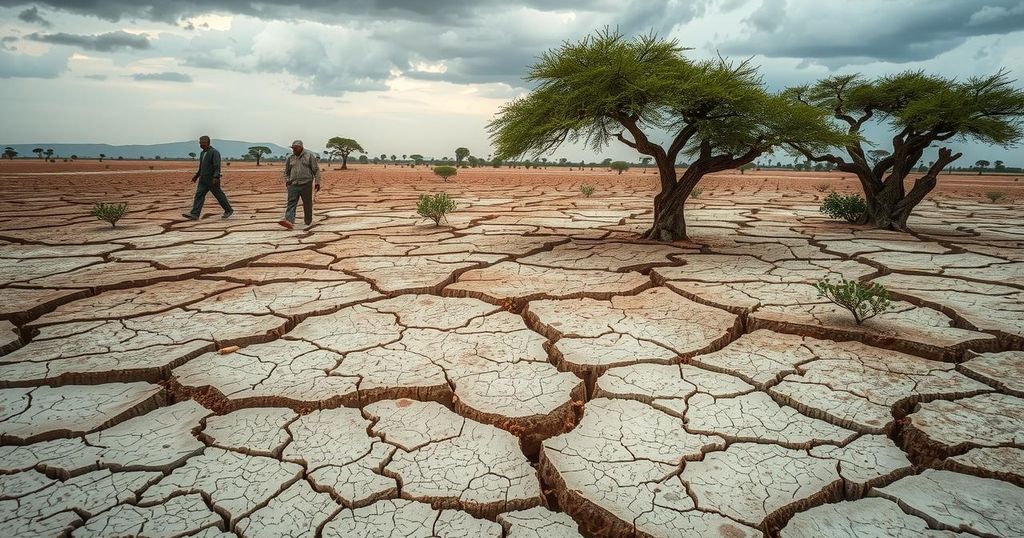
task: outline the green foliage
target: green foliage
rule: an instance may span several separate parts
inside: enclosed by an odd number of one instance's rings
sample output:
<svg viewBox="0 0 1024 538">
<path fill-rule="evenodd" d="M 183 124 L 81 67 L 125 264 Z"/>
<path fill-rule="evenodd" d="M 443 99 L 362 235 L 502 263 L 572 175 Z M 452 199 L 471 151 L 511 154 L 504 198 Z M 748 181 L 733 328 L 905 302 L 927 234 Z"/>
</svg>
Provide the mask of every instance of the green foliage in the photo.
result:
<svg viewBox="0 0 1024 538">
<path fill-rule="evenodd" d="M 491 162 L 492 167 L 494 168 L 498 168 L 503 164 L 503 160 L 497 157 L 494 157 Z"/>
<path fill-rule="evenodd" d="M 824 200 L 820 207 L 820 212 L 826 214 L 830 217 L 836 219 L 842 219 L 852 223 L 857 222 L 867 210 L 867 206 L 864 198 L 857 194 L 852 194 L 844 196 L 832 191 Z"/>
<path fill-rule="evenodd" d="M 341 137 L 331 137 L 326 144 L 326 151 L 342 156 L 342 169 L 347 169 L 347 160 L 349 155 L 354 151 L 365 154 L 366 152 L 358 142 L 353 139 Z"/>
<path fill-rule="evenodd" d="M 456 164 L 461 164 L 462 160 L 469 156 L 471 152 L 468 148 L 464 147 L 460 147 L 455 150 Z"/>
<path fill-rule="evenodd" d="M 616 161 L 609 163 L 610 170 L 617 171 L 620 176 L 623 171 L 629 170 L 629 163 L 622 161 Z"/>
<path fill-rule="evenodd" d="M 433 172 L 444 180 L 447 181 L 449 177 L 457 175 L 457 169 L 452 166 L 438 166 L 433 169 Z"/>
<path fill-rule="evenodd" d="M 685 129 L 696 131 L 685 152 L 697 156 L 705 143 L 711 151 L 739 155 L 755 147 L 763 150 L 788 142 L 805 143 L 821 149 L 848 139 L 826 123 L 824 111 L 767 93 L 755 67 L 745 61 L 735 66 L 722 59 L 701 61 L 686 59 L 678 42 L 649 35 L 630 39 L 606 29 L 575 43 L 566 43 L 559 48 L 545 52 L 524 78 L 537 88 L 530 94 L 503 107 L 488 127 L 498 155 L 507 158 L 529 154 L 545 154 L 567 141 L 573 143 L 581 141 L 597 152 L 618 136 L 624 126 L 678 133 Z M 669 156 L 669 162 L 675 162 L 675 154 Z"/>
<path fill-rule="evenodd" d="M 594 194 L 596 190 L 595 186 L 589 184 L 585 184 L 580 186 L 580 191 L 583 195 L 585 197 L 589 198 Z"/>
<path fill-rule="evenodd" d="M 985 193 L 985 196 L 990 199 L 991 203 L 995 203 L 1005 198 L 1005 193 L 998 191 L 990 191 Z"/>
<path fill-rule="evenodd" d="M 829 183 L 820 183 L 816 185 L 815 184 L 815 189 L 820 193 L 824 193 L 829 191 L 830 189 L 831 191 L 831 184 Z"/>
<path fill-rule="evenodd" d="M 888 291 L 882 286 L 876 283 L 863 284 L 857 281 L 848 281 L 844 279 L 837 283 L 833 283 L 826 279 L 815 284 L 819 297 L 823 297 L 835 304 L 849 311 L 854 317 L 855 321 L 859 326 L 864 321 L 884 312 L 890 308 L 891 303 Z"/>
<path fill-rule="evenodd" d="M 1007 147 L 1024 137 L 1024 127 L 1021 122 L 1024 111 L 1024 91 L 1012 86 L 1013 82 L 1003 70 L 990 76 L 972 77 L 963 81 L 925 74 L 920 71 L 908 71 L 871 80 L 855 75 L 829 76 L 810 87 L 791 88 L 790 95 L 802 92 L 804 99 L 820 107 L 845 113 L 861 114 L 870 111 L 879 119 L 890 124 L 894 131 L 912 136 L 924 134 L 944 140 L 957 135 L 965 139 L 973 139 L 983 143 Z"/>
<path fill-rule="evenodd" d="M 3 157 L 12 160 L 17 156 L 18 152 L 12 147 L 4 147 Z"/>
<path fill-rule="evenodd" d="M 248 148 L 247 156 L 249 156 L 256 160 L 257 167 L 258 166 L 263 155 L 268 155 L 272 153 L 271 149 L 265 146 L 253 146 Z"/>
<path fill-rule="evenodd" d="M 690 193 L 690 197 L 695 198 L 700 198 L 703 193 L 703 188 L 701 187 L 694 187 Z"/>
<path fill-rule="evenodd" d="M 106 222 L 110 223 L 112 227 L 115 227 L 117 222 L 126 212 L 128 205 L 127 203 L 96 203 L 91 210 L 91 215 Z"/>
<path fill-rule="evenodd" d="M 742 176 L 744 174 L 746 170 L 750 170 L 756 168 L 756 167 L 757 166 L 752 163 L 747 163 L 739 167 Z"/>
<path fill-rule="evenodd" d="M 456 203 L 446 193 L 442 192 L 433 195 L 421 194 L 417 203 L 417 213 L 422 216 L 430 219 L 434 221 L 435 225 L 439 225 L 441 220 L 445 219 L 445 215 L 456 209 Z"/>
<path fill-rule="evenodd" d="M 412 154 L 408 157 L 414 161 L 414 165 L 418 165 L 423 164 L 424 160 L 423 156 L 419 154 Z"/>
</svg>

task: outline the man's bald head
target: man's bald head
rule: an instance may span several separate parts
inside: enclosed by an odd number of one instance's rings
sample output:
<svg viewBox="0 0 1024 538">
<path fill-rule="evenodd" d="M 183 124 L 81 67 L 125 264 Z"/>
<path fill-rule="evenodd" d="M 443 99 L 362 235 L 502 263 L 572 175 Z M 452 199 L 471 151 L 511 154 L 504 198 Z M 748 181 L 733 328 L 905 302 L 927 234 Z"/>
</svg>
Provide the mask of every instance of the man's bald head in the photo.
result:
<svg viewBox="0 0 1024 538">
<path fill-rule="evenodd" d="M 210 137 L 207 135 L 202 135 L 199 139 L 199 144 L 201 148 L 205 150 L 206 149 L 210 146 L 210 141 L 211 143 Z"/>
</svg>

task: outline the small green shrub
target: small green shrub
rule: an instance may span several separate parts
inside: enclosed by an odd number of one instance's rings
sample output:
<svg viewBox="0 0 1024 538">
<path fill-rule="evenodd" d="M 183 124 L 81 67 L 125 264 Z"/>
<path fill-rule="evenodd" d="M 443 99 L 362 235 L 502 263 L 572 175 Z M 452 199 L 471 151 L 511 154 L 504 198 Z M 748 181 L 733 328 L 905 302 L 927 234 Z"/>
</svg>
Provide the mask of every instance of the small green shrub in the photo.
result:
<svg viewBox="0 0 1024 538">
<path fill-rule="evenodd" d="M 821 183 L 816 185 L 815 184 L 815 188 L 818 192 L 823 193 L 827 192 L 832 189 L 830 183 Z"/>
<path fill-rule="evenodd" d="M 585 184 L 586 185 L 581 185 L 580 190 L 584 197 L 591 197 L 595 193 L 596 189 L 593 185 Z"/>
<path fill-rule="evenodd" d="M 832 191 L 824 200 L 820 207 L 820 212 L 826 214 L 830 217 L 836 219 L 842 219 L 852 223 L 857 222 L 860 218 L 867 210 L 866 202 L 863 197 L 857 194 L 852 194 L 844 196 Z"/>
<path fill-rule="evenodd" d="M 1005 198 L 1005 194 L 1003 192 L 995 191 L 990 191 L 985 193 L 985 195 L 993 204 Z"/>
<path fill-rule="evenodd" d="M 91 210 L 91 215 L 106 222 L 110 223 L 112 227 L 116 227 L 116 222 L 123 217 L 126 212 L 128 203 L 96 203 Z"/>
<path fill-rule="evenodd" d="M 433 195 L 421 194 L 417 203 L 417 213 L 422 216 L 430 219 L 434 221 L 435 225 L 439 225 L 442 219 L 446 220 L 445 215 L 456 209 L 456 202 L 445 193 L 441 192 Z"/>
<path fill-rule="evenodd" d="M 834 283 L 826 279 L 815 284 L 819 297 L 823 297 L 850 312 L 859 326 L 864 321 L 884 312 L 890 308 L 891 303 L 888 291 L 882 286 L 876 283 L 863 284 L 857 281 L 842 280 L 838 283 Z"/>
<path fill-rule="evenodd" d="M 690 197 L 695 198 L 700 198 L 703 193 L 703 188 L 699 187 L 694 187 L 690 193 Z"/>
<path fill-rule="evenodd" d="M 457 175 L 457 169 L 452 166 L 436 166 L 433 170 L 436 175 L 447 181 L 449 177 Z"/>
<path fill-rule="evenodd" d="M 628 170 L 630 167 L 628 162 L 622 161 L 615 161 L 608 164 L 612 171 L 616 171 L 621 176 L 622 172 Z"/>
</svg>

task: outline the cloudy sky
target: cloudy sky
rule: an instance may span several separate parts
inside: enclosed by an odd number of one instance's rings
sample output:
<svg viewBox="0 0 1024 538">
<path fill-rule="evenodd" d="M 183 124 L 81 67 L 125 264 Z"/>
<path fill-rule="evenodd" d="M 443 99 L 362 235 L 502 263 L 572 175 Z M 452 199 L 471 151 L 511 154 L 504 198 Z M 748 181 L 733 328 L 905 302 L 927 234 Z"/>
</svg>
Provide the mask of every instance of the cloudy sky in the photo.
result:
<svg viewBox="0 0 1024 538">
<path fill-rule="evenodd" d="M 1024 82 L 1024 1 L 1012 0 L 573 0 L 474 1 L 437 0 L 265 1 L 219 0 L 187 1 L 99 0 L 38 1 L 0 0 L 0 98 L 5 106 L 0 138 L 4 143 L 61 142 L 152 143 L 187 140 L 206 132 L 217 138 L 286 143 L 299 137 L 318 150 L 331 135 L 357 138 L 370 153 L 452 156 L 454 147 L 466 145 L 479 157 L 490 153 L 484 126 L 503 103 L 527 91 L 520 78 L 539 53 L 609 25 L 629 35 L 653 31 L 677 39 L 696 56 L 754 57 L 772 90 L 838 73 L 884 74 L 914 69 L 955 77 L 990 74 L 1004 67 Z M 1024 166 L 1024 150 L 961 144 L 967 162 L 982 158 Z M 631 149 L 612 145 L 602 156 L 636 159 Z M 593 154 L 568 146 L 554 156 L 593 159 Z"/>
</svg>

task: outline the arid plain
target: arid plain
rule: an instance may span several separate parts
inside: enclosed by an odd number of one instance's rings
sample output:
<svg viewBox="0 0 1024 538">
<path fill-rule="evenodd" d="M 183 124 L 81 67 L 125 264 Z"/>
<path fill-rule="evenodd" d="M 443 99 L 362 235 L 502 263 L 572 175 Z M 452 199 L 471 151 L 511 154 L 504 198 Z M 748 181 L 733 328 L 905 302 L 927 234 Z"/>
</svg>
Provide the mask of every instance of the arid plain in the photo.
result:
<svg viewBox="0 0 1024 538">
<path fill-rule="evenodd" d="M 946 175 L 910 221 L 914 234 L 877 231 L 830 220 L 818 211 L 824 182 L 841 193 L 859 190 L 851 175 L 770 170 L 710 175 L 687 207 L 690 242 L 669 244 L 636 240 L 651 220 L 654 170 L 464 169 L 444 183 L 428 169 L 356 164 L 348 171 L 326 170 L 312 227 L 285 231 L 277 225 L 285 201 L 279 166 L 233 162 L 222 181 L 236 214 L 224 221 L 211 197 L 197 223 L 179 217 L 191 202 L 193 163 L 128 161 L 53 163 L 26 160 L 0 163 L 0 536 L 421 536 L 468 537 L 655 536 L 670 537 L 1023 536 L 1024 527 L 1024 185 L 1017 176 Z M 862 325 L 818 295 L 812 284 L 828 277 L 881 283 L 894 295 L 892 309 Z M 440 227 L 414 213 L 419 193 L 450 193 L 459 206 Z M 128 202 L 128 213 L 114 228 L 88 215 L 94 202 Z M 992 204 L 983 193 L 1001 191 L 1007 199 Z M 582 183 L 596 186 L 591 198 L 579 194 Z"/>
</svg>

